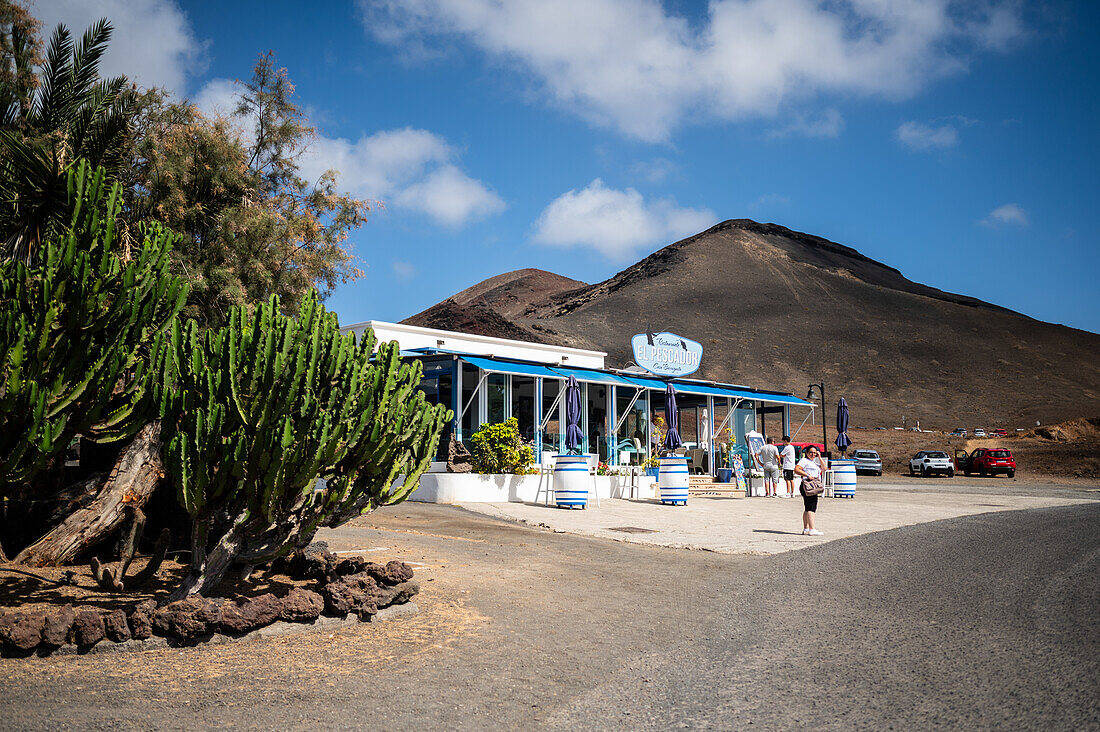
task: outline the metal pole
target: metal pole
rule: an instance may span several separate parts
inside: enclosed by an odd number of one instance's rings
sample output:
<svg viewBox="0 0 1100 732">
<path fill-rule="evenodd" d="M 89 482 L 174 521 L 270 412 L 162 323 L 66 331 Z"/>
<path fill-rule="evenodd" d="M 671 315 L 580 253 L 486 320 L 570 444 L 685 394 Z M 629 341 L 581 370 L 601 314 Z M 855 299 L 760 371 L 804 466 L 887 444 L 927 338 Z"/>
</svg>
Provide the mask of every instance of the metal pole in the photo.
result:
<svg viewBox="0 0 1100 732">
<path fill-rule="evenodd" d="M 825 385 L 822 381 L 820 385 L 822 401 L 822 414 L 823 444 L 823 454 L 828 451 L 827 430 L 827 417 L 825 405 L 826 404 L 825 391 Z"/>
</svg>

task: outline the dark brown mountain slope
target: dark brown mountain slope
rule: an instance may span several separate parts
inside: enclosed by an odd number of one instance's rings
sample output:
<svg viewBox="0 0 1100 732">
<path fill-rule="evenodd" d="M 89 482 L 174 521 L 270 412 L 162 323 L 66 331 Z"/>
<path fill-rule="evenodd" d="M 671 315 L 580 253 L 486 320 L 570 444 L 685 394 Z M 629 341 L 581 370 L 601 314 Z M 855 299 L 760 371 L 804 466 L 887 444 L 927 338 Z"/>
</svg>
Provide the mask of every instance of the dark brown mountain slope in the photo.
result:
<svg viewBox="0 0 1100 732">
<path fill-rule="evenodd" d="M 469 305 L 478 300 L 483 300 L 504 317 L 511 318 L 521 316 L 533 304 L 545 302 L 552 296 L 575 290 L 588 287 L 587 283 L 565 277 L 539 269 L 528 268 L 509 272 L 485 280 L 456 294 L 452 298 L 458 305 Z"/>
<path fill-rule="evenodd" d="M 926 427 L 983 426 L 1024 426 L 1037 420 L 1052 422 L 1100 412 L 1100 335 L 1039 321 L 969 297 L 947 293 L 909 281 L 898 272 L 840 244 L 770 224 L 734 219 L 660 250 L 602 283 L 554 295 L 510 319 L 523 328 L 542 327 L 561 335 L 549 339 L 608 351 L 611 366 L 630 361 L 630 335 L 647 330 L 670 330 L 702 342 L 705 348 L 701 377 L 804 393 L 810 381 L 826 380 L 831 404 L 840 396 L 848 398 L 856 425 L 900 424 L 903 416 Z M 493 299 L 485 298 L 482 305 L 493 308 Z"/>
</svg>

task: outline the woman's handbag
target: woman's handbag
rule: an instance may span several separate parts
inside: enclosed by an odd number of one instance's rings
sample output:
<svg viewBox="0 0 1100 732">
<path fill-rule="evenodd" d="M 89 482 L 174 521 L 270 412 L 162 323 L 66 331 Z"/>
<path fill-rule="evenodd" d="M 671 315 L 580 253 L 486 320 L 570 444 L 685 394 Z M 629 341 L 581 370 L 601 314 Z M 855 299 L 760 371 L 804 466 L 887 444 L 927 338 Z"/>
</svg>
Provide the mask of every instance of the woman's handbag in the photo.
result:
<svg viewBox="0 0 1100 732">
<path fill-rule="evenodd" d="M 806 496 L 817 496 L 823 494 L 825 490 L 823 482 L 818 478 L 804 478 L 801 484 L 801 488 Z"/>
</svg>

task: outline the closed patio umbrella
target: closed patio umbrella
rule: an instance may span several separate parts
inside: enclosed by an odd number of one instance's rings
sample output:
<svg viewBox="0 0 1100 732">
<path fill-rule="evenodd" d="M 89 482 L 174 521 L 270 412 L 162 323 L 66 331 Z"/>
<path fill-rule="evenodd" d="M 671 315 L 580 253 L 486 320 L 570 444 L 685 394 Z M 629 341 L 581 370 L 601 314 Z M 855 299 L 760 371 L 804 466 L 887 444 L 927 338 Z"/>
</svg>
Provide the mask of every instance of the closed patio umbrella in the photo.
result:
<svg viewBox="0 0 1100 732">
<path fill-rule="evenodd" d="M 570 375 L 566 386 L 565 401 L 565 417 L 566 421 L 565 444 L 568 451 L 572 453 L 578 452 L 583 440 L 583 433 L 580 427 L 581 417 L 581 399 L 580 388 L 575 376 Z"/>
<path fill-rule="evenodd" d="M 837 410 L 837 428 L 838 434 L 835 443 L 843 456 L 848 447 L 852 444 L 846 432 L 847 432 L 849 421 L 849 409 L 845 399 L 841 398 L 838 403 Z"/>
<path fill-rule="evenodd" d="M 666 452 L 670 452 L 678 448 L 682 445 L 682 440 L 678 432 L 679 422 L 675 389 L 670 382 L 666 387 L 665 404 L 667 427 L 667 432 L 665 436 L 663 447 Z"/>
</svg>

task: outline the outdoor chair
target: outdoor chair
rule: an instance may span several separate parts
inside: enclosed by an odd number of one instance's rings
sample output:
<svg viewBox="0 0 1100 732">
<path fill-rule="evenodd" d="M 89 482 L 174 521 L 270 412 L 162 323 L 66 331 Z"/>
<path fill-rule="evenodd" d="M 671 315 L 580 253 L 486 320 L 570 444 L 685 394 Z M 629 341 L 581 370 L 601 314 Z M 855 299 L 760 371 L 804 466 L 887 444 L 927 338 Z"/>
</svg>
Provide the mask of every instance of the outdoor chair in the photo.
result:
<svg viewBox="0 0 1100 732">
<path fill-rule="evenodd" d="M 549 505 L 552 490 L 555 452 L 545 451 L 542 454 L 542 458 L 539 468 L 539 482 L 535 498 L 536 504 L 540 493 L 545 493 L 544 504 Z"/>
</svg>

